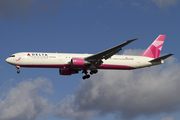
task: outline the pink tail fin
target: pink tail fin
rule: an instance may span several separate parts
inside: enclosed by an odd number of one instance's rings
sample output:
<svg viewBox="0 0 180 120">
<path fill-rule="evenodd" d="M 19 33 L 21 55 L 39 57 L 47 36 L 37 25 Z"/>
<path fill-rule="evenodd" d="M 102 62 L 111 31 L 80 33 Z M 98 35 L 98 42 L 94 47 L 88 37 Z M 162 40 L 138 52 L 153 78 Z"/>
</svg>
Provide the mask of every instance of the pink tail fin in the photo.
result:
<svg viewBox="0 0 180 120">
<path fill-rule="evenodd" d="M 142 55 L 139 56 L 142 56 L 154 58 L 158 58 L 160 54 L 162 48 L 166 35 L 159 35 L 155 40 L 146 50 Z"/>
</svg>

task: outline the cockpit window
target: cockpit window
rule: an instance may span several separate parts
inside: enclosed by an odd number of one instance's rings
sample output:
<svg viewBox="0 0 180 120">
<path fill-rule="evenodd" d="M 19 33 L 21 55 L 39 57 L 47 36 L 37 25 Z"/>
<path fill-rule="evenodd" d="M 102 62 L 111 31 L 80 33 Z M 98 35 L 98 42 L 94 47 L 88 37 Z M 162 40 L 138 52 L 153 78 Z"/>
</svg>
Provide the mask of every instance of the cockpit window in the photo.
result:
<svg viewBox="0 0 180 120">
<path fill-rule="evenodd" d="M 15 55 L 11 55 L 10 57 L 15 57 Z"/>
</svg>

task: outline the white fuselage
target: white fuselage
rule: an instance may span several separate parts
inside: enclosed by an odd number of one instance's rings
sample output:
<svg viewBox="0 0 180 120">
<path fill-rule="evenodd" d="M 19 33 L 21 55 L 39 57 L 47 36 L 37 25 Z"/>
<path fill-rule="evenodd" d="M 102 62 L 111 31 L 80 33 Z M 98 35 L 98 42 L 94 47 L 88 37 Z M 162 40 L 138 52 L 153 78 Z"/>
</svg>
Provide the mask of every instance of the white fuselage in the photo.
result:
<svg viewBox="0 0 180 120">
<path fill-rule="evenodd" d="M 82 69 L 82 73 L 85 74 L 82 78 L 84 79 L 88 79 L 91 75 L 95 74 L 99 71 L 96 69 L 106 69 L 123 70 L 127 70 L 136 69 L 140 68 L 147 67 L 164 63 L 164 61 L 163 60 L 169 57 L 174 54 L 170 54 L 159 57 L 164 42 L 165 36 L 166 35 L 159 35 L 150 46 L 146 49 L 144 53 L 139 56 L 121 55 L 114 55 L 116 54 L 120 51 L 121 51 L 123 47 L 134 41 L 138 39 L 139 38 L 128 40 L 123 43 L 95 54 L 81 54 L 59 53 L 52 53 L 30 52 L 23 52 L 17 53 L 12 55 L 6 59 L 6 62 L 12 65 L 16 66 L 18 75 L 20 72 L 19 68 L 21 67 L 25 67 L 46 68 L 59 68 L 59 74 L 62 75 L 69 75 L 79 73 Z M 89 70 L 89 74 L 88 72 L 87 70 Z"/>
<path fill-rule="evenodd" d="M 93 54 L 76 54 L 58 53 L 49 53 L 31 52 L 20 52 L 22 53 L 17 53 L 12 55 L 6 59 L 7 62 L 15 66 L 26 67 L 30 67 L 49 68 L 61 68 L 80 69 L 88 69 L 91 67 L 88 65 L 86 65 L 82 67 L 76 66 L 72 66 L 71 63 L 71 59 L 74 58 L 78 58 L 83 59 Z M 138 56 L 120 55 L 115 55 L 110 58 L 106 60 L 103 59 L 103 64 L 96 68 L 99 69 L 118 69 L 127 70 L 140 68 L 144 67 L 148 67 L 157 64 L 153 64 L 150 62 L 153 58 L 146 57 L 142 56 Z M 156 63 L 159 64 L 161 63 Z"/>
</svg>

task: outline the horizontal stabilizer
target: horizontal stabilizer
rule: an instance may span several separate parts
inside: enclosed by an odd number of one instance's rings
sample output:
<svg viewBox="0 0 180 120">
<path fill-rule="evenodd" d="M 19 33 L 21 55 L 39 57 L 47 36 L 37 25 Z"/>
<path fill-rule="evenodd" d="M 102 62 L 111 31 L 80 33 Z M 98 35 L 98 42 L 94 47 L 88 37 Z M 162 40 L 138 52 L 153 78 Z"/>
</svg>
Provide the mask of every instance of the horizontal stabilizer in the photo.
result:
<svg viewBox="0 0 180 120">
<path fill-rule="evenodd" d="M 152 60 L 148 62 L 158 62 L 167 58 L 173 55 L 175 53 L 170 53 L 172 54 L 168 54 L 160 57 Z"/>
</svg>

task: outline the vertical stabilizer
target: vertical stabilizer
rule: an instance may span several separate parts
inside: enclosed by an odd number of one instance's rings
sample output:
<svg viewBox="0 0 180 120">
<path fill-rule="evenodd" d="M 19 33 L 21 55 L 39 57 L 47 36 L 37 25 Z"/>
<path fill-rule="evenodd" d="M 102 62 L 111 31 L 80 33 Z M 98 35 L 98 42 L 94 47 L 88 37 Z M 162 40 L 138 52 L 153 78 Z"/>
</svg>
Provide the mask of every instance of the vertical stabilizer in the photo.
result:
<svg viewBox="0 0 180 120">
<path fill-rule="evenodd" d="M 166 35 L 159 35 L 155 40 L 145 51 L 142 55 L 139 56 L 143 56 L 153 58 L 158 58 L 160 54 L 162 48 Z"/>
</svg>

